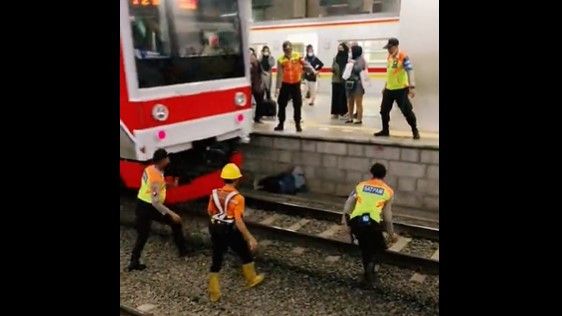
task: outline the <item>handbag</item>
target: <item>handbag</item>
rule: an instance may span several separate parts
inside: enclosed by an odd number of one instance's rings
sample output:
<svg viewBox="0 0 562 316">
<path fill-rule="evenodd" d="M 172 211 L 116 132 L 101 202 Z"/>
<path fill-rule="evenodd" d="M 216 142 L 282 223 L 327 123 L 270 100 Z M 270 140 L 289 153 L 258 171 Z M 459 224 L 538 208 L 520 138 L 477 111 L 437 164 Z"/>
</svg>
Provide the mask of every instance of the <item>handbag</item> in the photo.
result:
<svg viewBox="0 0 562 316">
<path fill-rule="evenodd" d="M 350 62 L 348 62 L 345 67 L 344 72 L 342 74 L 342 78 L 345 80 L 349 79 L 351 75 L 353 68 L 354 63 Z"/>
</svg>

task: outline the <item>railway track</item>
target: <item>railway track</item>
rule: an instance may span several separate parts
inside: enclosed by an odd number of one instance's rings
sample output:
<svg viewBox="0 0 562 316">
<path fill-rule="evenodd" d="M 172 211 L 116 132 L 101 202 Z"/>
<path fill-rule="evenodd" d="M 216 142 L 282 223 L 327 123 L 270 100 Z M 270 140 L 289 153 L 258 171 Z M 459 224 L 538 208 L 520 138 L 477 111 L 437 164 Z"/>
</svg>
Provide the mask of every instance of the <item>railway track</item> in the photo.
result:
<svg viewBox="0 0 562 316">
<path fill-rule="evenodd" d="M 324 220 L 336 223 L 340 223 L 342 214 L 341 213 L 342 205 L 335 205 L 328 203 L 323 203 L 308 201 L 305 203 L 290 196 L 289 197 L 277 194 L 264 193 L 258 191 L 242 190 L 247 205 L 254 208 L 265 209 L 289 215 L 303 216 L 312 218 L 318 220 Z M 394 228 L 399 234 L 415 238 L 421 238 L 439 242 L 439 229 L 437 228 L 406 223 L 398 221 L 394 221 Z"/>
<path fill-rule="evenodd" d="M 339 252 L 350 253 L 359 253 L 357 246 L 351 242 L 350 234 L 339 223 L 341 219 L 341 214 L 332 210 L 321 209 L 288 202 L 276 201 L 266 198 L 261 198 L 253 194 L 244 193 L 246 197 L 247 205 L 245 220 L 248 227 L 254 232 L 269 239 L 277 239 L 287 241 L 307 247 L 328 248 Z M 438 229 L 402 223 L 395 223 L 395 228 L 401 235 L 398 241 L 392 245 L 380 258 L 383 263 L 414 270 L 413 281 L 423 282 L 425 275 L 437 275 L 439 271 L 439 260 Z M 189 217 L 195 217 L 201 220 L 206 220 L 208 216 L 205 211 L 206 200 L 198 206 L 182 206 L 178 207 Z M 423 242 L 430 246 L 421 253 L 415 250 L 415 245 Z"/>
<path fill-rule="evenodd" d="M 153 316 L 153 314 L 152 313 L 144 312 L 138 309 L 136 309 L 127 305 L 123 304 L 120 304 L 120 316 Z"/>
</svg>

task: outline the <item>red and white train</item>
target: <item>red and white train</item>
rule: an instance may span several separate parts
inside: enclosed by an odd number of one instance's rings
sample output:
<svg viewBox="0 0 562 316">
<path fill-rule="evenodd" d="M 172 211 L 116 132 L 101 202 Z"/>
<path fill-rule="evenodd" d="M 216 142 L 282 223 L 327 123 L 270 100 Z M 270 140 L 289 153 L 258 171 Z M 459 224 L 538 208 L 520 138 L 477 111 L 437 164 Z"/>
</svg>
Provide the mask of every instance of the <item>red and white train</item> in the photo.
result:
<svg viewBox="0 0 562 316">
<path fill-rule="evenodd" d="M 169 152 L 172 163 L 165 175 L 179 177 L 179 187 L 168 190 L 166 203 L 174 203 L 206 196 L 211 189 L 222 184 L 219 177 L 220 169 L 227 162 L 242 163 L 242 155 L 236 150 L 239 141 L 247 141 L 251 126 L 251 103 L 248 57 L 248 22 L 251 12 L 250 1 L 242 0 L 120 0 L 120 171 L 121 183 L 127 188 L 134 189 L 139 187 L 143 168 L 149 163 L 155 150 L 163 147 Z"/>
</svg>

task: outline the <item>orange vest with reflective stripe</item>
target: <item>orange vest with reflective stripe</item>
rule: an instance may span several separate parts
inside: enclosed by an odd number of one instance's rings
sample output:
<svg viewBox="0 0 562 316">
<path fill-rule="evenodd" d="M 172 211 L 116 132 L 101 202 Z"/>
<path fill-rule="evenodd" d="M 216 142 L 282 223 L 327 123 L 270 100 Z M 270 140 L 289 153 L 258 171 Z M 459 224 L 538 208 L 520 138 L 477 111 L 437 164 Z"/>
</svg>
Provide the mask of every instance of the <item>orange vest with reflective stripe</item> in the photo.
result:
<svg viewBox="0 0 562 316">
<path fill-rule="evenodd" d="M 162 204 L 165 200 L 166 194 L 166 188 L 165 179 L 163 173 L 157 169 L 154 165 L 149 165 L 151 166 L 146 167 L 143 173 L 141 180 L 141 186 L 138 193 L 137 197 L 141 200 L 148 203 L 152 203 L 151 189 L 151 185 L 155 183 L 159 185 L 159 199 Z"/>
<path fill-rule="evenodd" d="M 290 59 L 284 55 L 279 58 L 278 61 L 281 67 L 283 67 L 283 77 L 282 82 L 284 83 L 291 84 L 300 83 L 302 78 L 303 70 L 303 62 L 302 58 L 299 53 L 293 52 Z"/>
</svg>

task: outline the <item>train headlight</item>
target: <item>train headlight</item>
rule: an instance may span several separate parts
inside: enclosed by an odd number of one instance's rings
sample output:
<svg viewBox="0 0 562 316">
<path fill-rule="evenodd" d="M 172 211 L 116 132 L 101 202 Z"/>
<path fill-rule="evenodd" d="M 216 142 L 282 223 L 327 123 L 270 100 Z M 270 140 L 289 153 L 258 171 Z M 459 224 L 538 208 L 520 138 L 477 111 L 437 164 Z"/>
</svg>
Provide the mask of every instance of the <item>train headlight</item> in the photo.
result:
<svg viewBox="0 0 562 316">
<path fill-rule="evenodd" d="M 160 121 L 166 121 L 169 116 L 169 111 L 167 107 L 165 105 L 161 104 L 157 104 L 153 107 L 152 111 L 152 115 L 155 120 Z"/>
<path fill-rule="evenodd" d="M 246 95 L 245 94 L 241 92 L 237 92 L 235 95 L 234 99 L 234 103 L 238 106 L 242 107 L 246 105 L 247 101 Z"/>
</svg>

